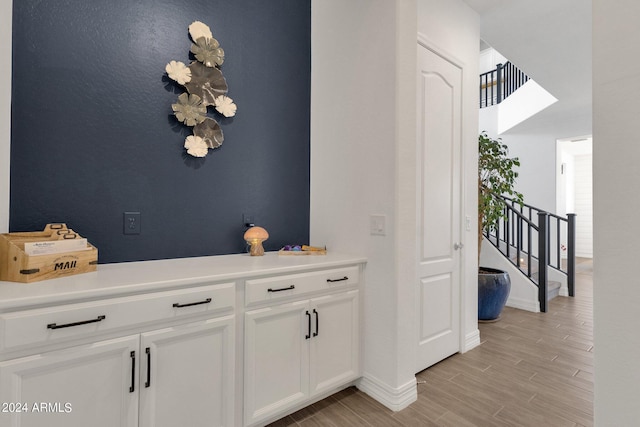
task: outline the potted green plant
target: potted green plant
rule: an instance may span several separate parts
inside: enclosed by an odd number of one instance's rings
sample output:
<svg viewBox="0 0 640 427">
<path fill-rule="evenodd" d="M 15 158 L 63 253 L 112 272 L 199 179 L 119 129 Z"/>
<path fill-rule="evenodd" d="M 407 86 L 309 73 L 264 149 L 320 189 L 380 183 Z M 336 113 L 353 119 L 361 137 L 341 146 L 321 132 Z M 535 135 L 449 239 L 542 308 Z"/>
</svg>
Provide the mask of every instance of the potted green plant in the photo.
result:
<svg viewBox="0 0 640 427">
<path fill-rule="evenodd" d="M 515 184 L 518 173 L 515 169 L 520 166 L 519 158 L 508 158 L 508 147 L 499 139 L 492 139 L 483 131 L 479 136 L 478 193 L 478 262 L 480 258 L 480 253 L 484 231 L 491 231 L 499 219 L 505 215 L 504 200 L 493 195 L 508 195 L 521 204 L 523 203 L 523 195 L 514 189 Z M 478 319 L 484 321 L 494 321 L 498 319 L 507 300 L 510 290 L 510 279 L 507 272 L 487 267 L 479 267 L 478 280 Z"/>
</svg>

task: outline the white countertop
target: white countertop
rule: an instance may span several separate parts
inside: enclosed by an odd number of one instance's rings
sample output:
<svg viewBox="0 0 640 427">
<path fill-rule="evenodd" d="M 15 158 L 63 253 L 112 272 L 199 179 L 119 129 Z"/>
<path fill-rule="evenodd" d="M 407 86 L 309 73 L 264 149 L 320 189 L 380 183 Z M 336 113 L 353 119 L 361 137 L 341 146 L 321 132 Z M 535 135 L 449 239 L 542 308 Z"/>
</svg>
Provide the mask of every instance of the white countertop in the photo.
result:
<svg viewBox="0 0 640 427">
<path fill-rule="evenodd" d="M 26 284 L 0 281 L 0 312 L 64 302 L 72 302 L 170 289 L 196 284 L 236 280 L 260 276 L 295 273 L 301 271 L 339 267 L 367 262 L 365 257 L 330 252 L 326 255 L 279 255 L 275 252 L 269 252 L 261 257 L 252 257 L 247 254 L 226 255 L 98 265 L 97 271 Z"/>
</svg>

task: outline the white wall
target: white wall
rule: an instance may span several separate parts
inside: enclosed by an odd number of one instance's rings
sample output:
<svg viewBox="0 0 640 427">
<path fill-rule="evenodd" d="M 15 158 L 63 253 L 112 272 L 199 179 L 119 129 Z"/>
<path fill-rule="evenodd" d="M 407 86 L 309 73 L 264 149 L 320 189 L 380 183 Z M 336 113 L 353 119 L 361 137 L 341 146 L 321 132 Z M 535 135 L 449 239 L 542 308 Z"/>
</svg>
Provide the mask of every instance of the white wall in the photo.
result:
<svg viewBox="0 0 640 427">
<path fill-rule="evenodd" d="M 464 196 L 466 212 L 474 219 L 477 206 L 476 181 L 477 159 L 477 92 L 479 28 L 478 17 L 460 0 L 406 0 L 313 0 L 312 6 L 311 187 L 311 244 L 327 245 L 330 250 L 359 253 L 368 256 L 364 310 L 365 390 L 393 409 L 399 409 L 415 399 L 415 355 L 417 344 L 415 312 L 416 266 L 416 89 L 417 9 L 422 30 L 429 39 L 468 65 L 463 86 L 472 88 L 465 98 L 463 137 L 465 141 L 465 167 L 471 171 L 464 183 L 473 183 Z M 463 335 L 477 338 L 477 268 L 474 244 L 468 244 L 469 252 L 465 258 L 465 275 Z M 370 236 L 368 227 L 370 214 L 386 215 L 387 236 Z M 475 240 L 475 225 L 473 220 L 469 236 Z"/>
<path fill-rule="evenodd" d="M 556 198 L 555 194 L 556 160 L 556 134 L 529 134 L 501 135 L 502 140 L 509 146 L 509 157 L 518 157 L 521 165 L 517 170 L 519 174 L 516 184 L 516 189 L 523 194 L 525 203 L 529 204 L 550 212 L 555 212 Z"/>
<path fill-rule="evenodd" d="M 558 212 L 556 192 L 557 160 L 557 140 L 583 134 L 590 132 L 590 126 L 586 126 L 584 120 L 580 117 L 564 120 L 560 123 L 539 123 L 529 126 L 529 121 L 535 121 L 535 117 L 499 136 L 497 130 L 497 121 L 498 107 L 494 106 L 480 109 L 479 131 L 486 131 L 489 136 L 501 139 L 508 146 L 510 157 L 518 157 L 522 165 L 518 169 L 519 174 L 516 184 L 516 189 L 523 194 L 525 203 L 529 204 L 554 213 Z"/>
<path fill-rule="evenodd" d="M 401 107 L 400 81 L 398 77 L 403 71 L 396 66 L 397 59 L 407 59 L 401 49 L 411 49 L 409 64 L 401 64 L 411 71 L 410 78 L 404 80 L 415 87 L 415 3 L 412 11 L 396 10 L 403 2 L 383 0 L 313 0 L 312 6 L 311 165 L 311 244 L 326 245 L 331 250 L 367 255 L 364 330 L 365 376 L 392 394 L 400 394 L 410 388 L 415 392 L 412 351 L 407 351 L 407 342 L 399 343 L 401 337 L 409 338 L 413 317 L 412 311 L 400 310 L 399 304 L 409 283 L 398 284 L 397 254 L 396 169 L 397 156 L 398 140 L 403 137 L 400 125 L 407 121 L 408 138 L 415 142 L 415 99 Z M 386 236 L 369 235 L 369 214 L 386 215 Z M 407 26 L 413 43 L 398 47 L 397 40 L 402 24 Z M 410 19 L 404 24 L 399 13 L 407 13 Z M 402 316 L 405 328 L 398 327 Z"/>
<path fill-rule="evenodd" d="M 0 95 L 0 232 L 7 232 L 9 219 L 9 179 L 10 147 L 11 109 L 12 41 L 12 1 L 4 1 L 0 3 L 0 83 L 3 89 Z"/>
<path fill-rule="evenodd" d="M 501 139 L 509 148 L 509 157 L 518 157 L 521 164 L 517 171 L 519 175 L 516 182 L 516 190 L 523 194 L 525 203 L 532 205 L 555 213 L 556 197 L 555 179 L 556 175 L 556 134 L 545 134 L 544 132 L 528 134 L 512 134 L 498 135 L 497 128 L 497 119 L 499 112 L 498 105 L 480 109 L 479 120 L 479 132 L 486 131 L 488 136 Z"/>
<path fill-rule="evenodd" d="M 640 310 L 640 287 L 638 281 L 638 257 L 637 238 L 640 234 L 638 215 L 640 208 L 640 197 L 636 190 L 640 184 L 638 125 L 640 109 L 640 28 L 637 24 L 640 13 L 640 2 L 633 0 L 622 0 L 612 7 L 610 0 L 593 0 L 593 155 L 594 229 L 595 407 L 595 426 L 636 426 L 640 417 L 640 365 L 637 358 L 640 353 L 640 334 L 638 330 L 638 314 Z"/>
<path fill-rule="evenodd" d="M 575 209 L 574 156 L 562 150 L 559 143 L 556 153 L 557 157 L 556 174 L 556 214 L 564 216 L 568 213 L 573 213 Z"/>
<path fill-rule="evenodd" d="M 534 81 L 529 79 L 528 81 L 500 103 L 498 106 L 498 133 L 501 134 L 538 113 L 557 101 L 557 99 Z"/>
<path fill-rule="evenodd" d="M 481 51 L 479 61 L 479 74 L 481 74 L 496 69 L 496 65 L 499 63 L 504 65 L 508 60 L 493 48 L 489 48 Z"/>
<path fill-rule="evenodd" d="M 576 256 L 589 258 L 593 258 L 593 226 L 592 159 L 592 154 L 574 156 L 575 197 L 574 200 L 574 213 L 576 213 Z"/>
<path fill-rule="evenodd" d="M 575 157 L 586 155 L 592 156 L 593 150 L 592 135 L 586 135 L 584 136 L 576 136 L 572 138 L 558 140 L 556 151 L 557 160 L 556 169 L 556 210 L 558 215 L 565 215 L 568 213 L 575 213 L 575 162 Z M 592 173 L 582 178 L 592 181 Z"/>
</svg>

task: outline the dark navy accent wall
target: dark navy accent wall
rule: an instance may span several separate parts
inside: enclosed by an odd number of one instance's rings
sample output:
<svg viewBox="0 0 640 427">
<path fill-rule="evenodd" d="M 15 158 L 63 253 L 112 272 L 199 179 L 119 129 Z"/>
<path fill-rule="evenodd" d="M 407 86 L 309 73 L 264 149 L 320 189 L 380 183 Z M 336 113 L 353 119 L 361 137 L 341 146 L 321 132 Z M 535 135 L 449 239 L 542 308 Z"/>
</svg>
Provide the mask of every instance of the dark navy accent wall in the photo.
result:
<svg viewBox="0 0 640 427">
<path fill-rule="evenodd" d="M 309 224 L 310 0 L 119 0 L 101 1 L 61 0 L 57 1 L 21 0 L 13 3 L 13 62 L 10 231 L 40 230 L 47 222 L 65 222 L 98 247 L 100 263 L 224 254 L 244 252 L 242 215 L 250 214 L 271 233 L 264 247 L 272 251 L 288 243 L 308 243 Z M 184 154 L 184 137 L 192 131 L 175 120 L 170 109 L 182 89 L 165 76 L 164 67 L 171 59 L 190 63 L 188 25 L 197 19 L 209 25 L 227 55 L 222 70 L 238 110 L 236 117 L 220 120 L 226 142 L 201 160 Z M 141 235 L 123 235 L 124 211 L 141 211 Z"/>
</svg>

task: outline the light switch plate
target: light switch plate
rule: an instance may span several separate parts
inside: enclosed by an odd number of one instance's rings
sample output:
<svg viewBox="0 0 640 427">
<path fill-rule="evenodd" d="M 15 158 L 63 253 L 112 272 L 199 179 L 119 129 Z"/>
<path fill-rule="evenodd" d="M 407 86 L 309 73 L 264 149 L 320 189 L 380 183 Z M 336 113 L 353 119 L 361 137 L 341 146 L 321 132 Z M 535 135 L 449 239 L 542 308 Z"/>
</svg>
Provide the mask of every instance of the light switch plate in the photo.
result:
<svg viewBox="0 0 640 427">
<path fill-rule="evenodd" d="M 378 235 L 382 236 L 386 235 L 386 215 L 379 215 L 370 215 L 370 235 Z"/>
</svg>

